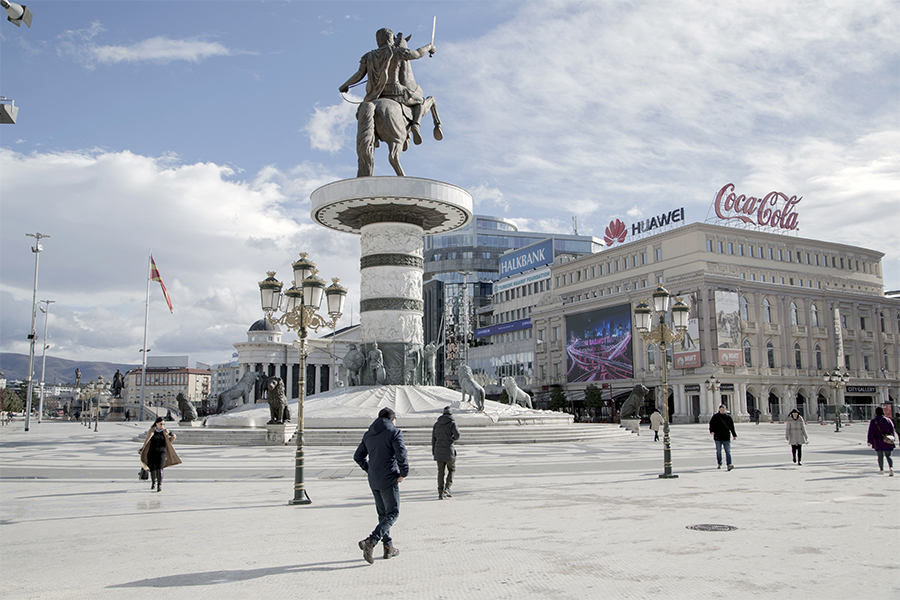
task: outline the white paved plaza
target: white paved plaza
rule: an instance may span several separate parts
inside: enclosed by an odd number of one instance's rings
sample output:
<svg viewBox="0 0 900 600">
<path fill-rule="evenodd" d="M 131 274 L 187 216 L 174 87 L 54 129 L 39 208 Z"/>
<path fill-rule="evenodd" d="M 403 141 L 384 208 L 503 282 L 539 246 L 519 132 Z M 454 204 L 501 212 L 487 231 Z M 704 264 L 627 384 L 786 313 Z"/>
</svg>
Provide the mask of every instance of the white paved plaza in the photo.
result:
<svg viewBox="0 0 900 600">
<path fill-rule="evenodd" d="M 151 493 L 148 482 L 137 482 L 137 443 L 130 440 L 148 424 L 102 423 L 96 433 L 76 423 L 44 422 L 25 433 L 21 421 L 0 429 L 0 547 L 3 599 L 216 598 L 418 599 L 723 598 L 897 599 L 900 592 L 900 477 L 878 476 L 874 452 L 865 446 L 866 423 L 855 423 L 834 434 L 832 425 L 811 424 L 802 467 L 793 466 L 781 424 L 739 424 L 732 472 L 716 469 L 713 444 L 704 424 L 673 426 L 673 464 L 679 479 L 661 480 L 663 446 L 647 434 L 590 443 L 460 446 L 454 499 L 437 500 L 434 465 L 427 447 L 410 447 L 411 474 L 401 485 L 401 515 L 392 532 L 401 555 L 367 565 L 356 545 L 375 525 L 375 509 L 363 474 L 352 461 L 353 447 L 308 447 L 306 483 L 313 505 L 289 507 L 293 482 L 292 447 L 176 446 L 185 464 L 167 469 L 163 493 Z M 734 531 L 712 532 L 687 529 L 696 524 L 731 525 Z"/>
</svg>

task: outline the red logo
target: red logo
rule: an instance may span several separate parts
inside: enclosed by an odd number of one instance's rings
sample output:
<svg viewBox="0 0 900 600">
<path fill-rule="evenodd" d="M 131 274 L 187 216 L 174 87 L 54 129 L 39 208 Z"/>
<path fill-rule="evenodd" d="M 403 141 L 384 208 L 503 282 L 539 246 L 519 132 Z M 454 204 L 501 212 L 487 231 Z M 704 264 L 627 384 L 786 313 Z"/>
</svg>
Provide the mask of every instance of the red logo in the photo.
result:
<svg viewBox="0 0 900 600">
<path fill-rule="evenodd" d="M 715 211 L 717 216 L 724 220 L 737 219 L 745 223 L 790 230 L 798 229 L 798 214 L 794 212 L 795 206 L 803 199 L 796 196 L 789 197 L 781 192 L 772 191 L 763 198 L 748 197 L 734 194 L 734 184 L 726 184 L 718 193 L 715 200 Z M 784 205 L 780 208 L 775 208 L 780 201 Z"/>
<path fill-rule="evenodd" d="M 604 240 L 608 246 L 618 242 L 619 243 L 624 243 L 627 232 L 626 225 L 620 219 L 615 219 L 609 223 L 609 224 L 605 230 Z"/>
</svg>

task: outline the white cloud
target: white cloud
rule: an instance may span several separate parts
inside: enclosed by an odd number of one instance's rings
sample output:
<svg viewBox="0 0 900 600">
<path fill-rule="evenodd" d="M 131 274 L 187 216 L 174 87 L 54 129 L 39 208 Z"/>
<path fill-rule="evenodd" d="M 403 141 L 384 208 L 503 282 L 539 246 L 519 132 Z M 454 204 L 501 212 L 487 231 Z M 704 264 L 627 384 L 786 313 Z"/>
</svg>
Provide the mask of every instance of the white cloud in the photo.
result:
<svg viewBox="0 0 900 600">
<path fill-rule="evenodd" d="M 217 56 L 230 56 L 234 52 L 219 43 L 198 38 L 174 39 L 163 36 L 152 37 L 129 45 L 102 45 L 95 42 L 95 38 L 106 31 L 99 22 L 93 22 L 89 28 L 80 30 L 69 30 L 60 36 L 57 51 L 62 56 L 71 56 L 88 68 L 93 70 L 98 64 L 105 65 L 121 63 L 132 63 L 149 62 L 159 64 L 165 64 L 177 61 L 196 63 L 207 58 Z"/>
<path fill-rule="evenodd" d="M 358 302 L 358 237 L 332 232 L 309 222 L 308 191 L 336 178 L 323 169 L 307 163 L 285 173 L 268 166 L 251 179 L 234 180 L 231 168 L 209 163 L 173 164 L 171 155 L 158 159 L 125 152 L 74 152 L 24 155 L 0 148 L 4 174 L 0 187 L 3 209 L 0 263 L 4 275 L 0 287 L 0 347 L 3 351 L 28 352 L 22 329 L 29 326 L 34 261 L 25 232 L 39 231 L 47 235 L 40 258 L 39 296 L 56 301 L 51 311 L 54 356 L 92 356 L 99 360 L 130 362 L 140 361 L 148 254 L 151 248 L 175 308 L 170 315 L 157 283 L 151 285 L 150 347 L 161 354 L 190 354 L 193 360 L 216 362 L 230 358 L 233 342 L 245 341 L 246 328 L 261 316 L 257 284 L 268 270 L 276 270 L 280 279 L 290 281 L 290 263 L 300 251 L 309 251 L 327 279 L 338 275 L 350 290 L 351 302 Z"/>
<path fill-rule="evenodd" d="M 896 235 L 872 239 L 864 227 L 842 228 L 833 208 L 849 197 L 864 199 L 875 210 L 859 212 L 859 219 L 873 218 L 873 230 L 885 233 L 897 221 L 876 216 L 896 204 L 895 150 L 882 140 L 894 140 L 897 114 L 896 41 L 898 14 L 892 2 L 876 1 L 862 5 L 830 0 L 814 5 L 733 4 L 654 0 L 638 4 L 535 2 L 524 4 L 503 23 L 480 38 L 441 44 L 432 69 L 414 65 L 419 84 L 440 103 L 446 136 L 441 160 L 462 164 L 471 183 L 488 180 L 502 187 L 505 202 L 518 214 L 566 221 L 569 214 L 579 214 L 579 232 L 601 234 L 610 218 L 631 209 L 650 215 L 684 206 L 689 221 L 702 221 L 717 190 L 728 181 L 750 183 L 760 191 L 780 188 L 805 197 L 802 235 L 838 237 L 841 241 L 885 250 L 886 285 L 900 286 Z"/>
<path fill-rule="evenodd" d="M 344 147 L 344 142 L 355 138 L 355 132 L 356 120 L 355 116 L 357 105 L 350 102 L 341 102 L 341 103 L 325 107 L 316 106 L 307 124 L 302 130 L 309 135 L 311 148 L 335 154 Z M 358 103 L 363 99 L 349 93 L 344 95 L 350 101 Z"/>
</svg>

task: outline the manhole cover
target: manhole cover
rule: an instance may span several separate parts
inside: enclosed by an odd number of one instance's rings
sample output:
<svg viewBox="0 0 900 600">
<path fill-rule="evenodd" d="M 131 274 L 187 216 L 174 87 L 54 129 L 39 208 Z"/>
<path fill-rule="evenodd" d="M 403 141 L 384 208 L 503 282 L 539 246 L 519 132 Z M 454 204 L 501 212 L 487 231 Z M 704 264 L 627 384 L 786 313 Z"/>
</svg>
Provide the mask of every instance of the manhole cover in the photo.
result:
<svg viewBox="0 0 900 600">
<path fill-rule="evenodd" d="M 700 524 L 696 525 L 690 525 L 685 528 L 694 530 L 703 531 L 715 531 L 719 532 L 728 531 L 732 531 L 737 529 L 737 527 L 728 525 L 716 524 Z"/>
</svg>

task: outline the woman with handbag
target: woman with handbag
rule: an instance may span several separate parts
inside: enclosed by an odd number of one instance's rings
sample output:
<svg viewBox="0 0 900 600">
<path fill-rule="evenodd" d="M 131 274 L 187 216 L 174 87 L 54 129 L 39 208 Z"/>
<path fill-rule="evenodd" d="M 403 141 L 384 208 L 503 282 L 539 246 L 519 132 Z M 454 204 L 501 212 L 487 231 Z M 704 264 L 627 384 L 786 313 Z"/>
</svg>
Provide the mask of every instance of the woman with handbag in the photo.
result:
<svg viewBox="0 0 900 600">
<path fill-rule="evenodd" d="M 789 416 L 786 420 L 786 429 L 785 436 L 792 449 L 793 462 L 802 467 L 802 445 L 808 442 L 808 438 L 805 421 L 796 408 L 790 412 Z"/>
<path fill-rule="evenodd" d="M 152 482 L 151 489 L 160 492 L 163 478 L 163 469 L 169 466 L 176 465 L 182 462 L 175 451 L 172 443 L 177 437 L 166 429 L 163 417 L 158 417 L 146 436 L 144 444 L 140 452 L 142 467 L 150 472 Z"/>
<path fill-rule="evenodd" d="M 884 459 L 887 458 L 890 476 L 894 476 L 891 454 L 896 442 L 896 434 L 893 422 L 885 417 L 883 408 L 879 406 L 875 410 L 876 417 L 870 421 L 868 432 L 868 445 L 876 451 L 878 459 L 880 474 L 884 475 Z"/>
</svg>

